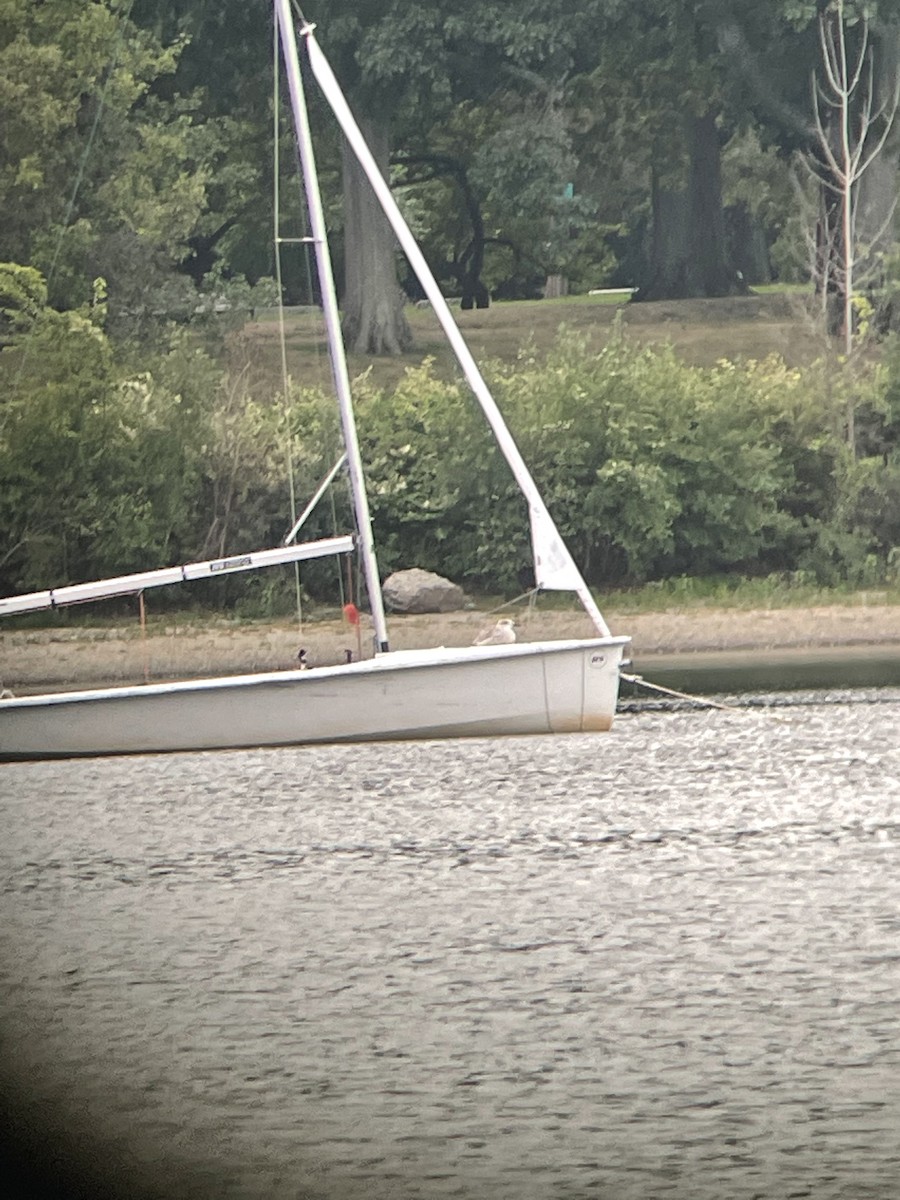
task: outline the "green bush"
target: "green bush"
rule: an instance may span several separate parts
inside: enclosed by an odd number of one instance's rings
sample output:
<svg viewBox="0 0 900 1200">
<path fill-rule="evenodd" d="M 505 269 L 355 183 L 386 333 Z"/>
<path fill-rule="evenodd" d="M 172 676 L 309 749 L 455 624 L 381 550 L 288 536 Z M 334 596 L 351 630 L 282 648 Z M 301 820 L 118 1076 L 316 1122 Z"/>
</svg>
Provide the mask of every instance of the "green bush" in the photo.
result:
<svg viewBox="0 0 900 1200">
<path fill-rule="evenodd" d="M 526 351 L 515 364 L 490 369 L 494 391 L 558 526 L 590 582 L 596 585 L 732 570 L 757 573 L 786 568 L 813 537 L 807 521 L 834 502 L 827 485 L 836 457 L 802 376 L 778 360 L 705 369 L 684 366 L 671 349 L 641 350 L 618 336 L 598 355 L 588 355 L 578 339 L 566 333 L 546 361 Z M 483 589 L 509 589 L 521 583 L 530 555 L 524 503 L 467 388 L 438 380 L 427 364 L 408 373 L 394 393 L 370 393 L 360 406 L 386 569 L 418 563 Z"/>
<path fill-rule="evenodd" d="M 747 577 L 871 585 L 895 572 L 900 543 L 899 357 L 886 356 L 884 369 L 861 380 L 826 364 L 794 371 L 777 359 L 704 368 L 686 366 L 669 348 L 645 350 L 616 335 L 599 354 L 588 353 L 577 337 L 565 332 L 546 359 L 526 349 L 512 365 L 491 364 L 488 380 L 559 527 L 591 585 L 604 588 L 668 579 Z M 292 387 L 285 398 L 262 392 L 248 369 L 225 372 L 183 334 L 162 351 L 131 362 L 83 312 L 62 315 L 44 308 L 0 355 L 5 397 L 0 410 L 0 522 L 8 537 L 0 555 L 3 591 L 25 590 L 278 544 L 291 522 L 290 460 L 296 507 L 302 505 L 341 453 L 335 404 L 321 391 Z M 520 592 L 528 585 L 531 555 L 526 505 L 473 397 L 463 382 L 442 380 L 428 362 L 407 371 L 395 389 L 377 389 L 366 376 L 356 386 L 357 413 L 382 573 L 418 564 L 483 592 Z M 258 584 L 239 576 L 197 589 L 198 602 L 274 612 L 287 608 L 293 577 Z M 330 536 L 354 526 L 345 482 L 339 479 L 303 530 L 306 538 Z M 303 566 L 305 595 L 333 602 L 346 583 L 340 563 Z M 852 388 L 863 452 L 856 458 L 845 439 L 846 388 Z"/>
</svg>

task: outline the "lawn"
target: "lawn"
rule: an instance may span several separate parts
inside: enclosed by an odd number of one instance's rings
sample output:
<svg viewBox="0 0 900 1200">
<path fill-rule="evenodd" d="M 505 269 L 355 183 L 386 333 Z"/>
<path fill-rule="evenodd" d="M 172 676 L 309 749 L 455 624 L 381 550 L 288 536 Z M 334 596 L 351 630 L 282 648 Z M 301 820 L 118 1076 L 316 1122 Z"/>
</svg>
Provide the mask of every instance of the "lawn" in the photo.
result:
<svg viewBox="0 0 900 1200">
<path fill-rule="evenodd" d="M 720 299 L 637 303 L 624 301 L 622 295 L 587 295 L 548 300 L 500 302 L 485 310 L 455 311 L 455 316 L 477 361 L 494 358 L 510 362 L 530 343 L 540 355 L 550 347 L 562 326 L 582 332 L 590 346 L 599 349 L 611 335 L 618 318 L 631 338 L 646 346 L 671 343 L 686 362 L 706 367 L 722 359 L 758 359 L 774 353 L 797 366 L 816 360 L 826 349 L 807 315 L 807 299 L 802 293 L 780 292 Z M 370 370 L 377 381 L 389 387 L 405 369 L 431 356 L 442 373 L 454 371 L 452 354 L 431 308 L 409 305 L 406 312 L 416 342 L 412 351 L 399 358 L 368 358 L 349 356 L 351 376 Z M 320 312 L 312 308 L 287 310 L 284 326 L 288 371 L 297 382 L 329 386 L 330 373 Z M 282 373 L 278 313 L 265 312 L 228 337 L 228 356 L 234 367 L 246 367 L 277 391 Z"/>
</svg>

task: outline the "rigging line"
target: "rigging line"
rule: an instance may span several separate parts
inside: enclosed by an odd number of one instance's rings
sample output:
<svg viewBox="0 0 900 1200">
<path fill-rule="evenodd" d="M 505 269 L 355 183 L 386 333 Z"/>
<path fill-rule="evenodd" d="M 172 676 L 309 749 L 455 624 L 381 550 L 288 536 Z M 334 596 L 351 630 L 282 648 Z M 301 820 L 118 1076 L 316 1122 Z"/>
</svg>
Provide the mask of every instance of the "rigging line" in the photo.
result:
<svg viewBox="0 0 900 1200">
<path fill-rule="evenodd" d="M 119 51 L 124 40 L 125 27 L 130 18 L 134 0 L 129 0 L 127 7 L 121 18 L 108 70 L 100 92 L 97 107 L 86 145 L 83 151 L 74 183 L 47 277 L 48 291 L 55 273 L 65 235 L 69 226 L 86 168 L 105 107 L 106 96 L 118 59 Z"/>
<path fill-rule="evenodd" d="M 291 521 L 296 524 L 296 488 L 291 439 L 290 402 L 290 385 L 287 360 L 280 228 L 281 224 L 280 205 L 280 125 L 279 85 L 280 45 L 278 21 L 273 23 L 273 201 L 273 233 L 275 268 L 278 297 L 278 318 L 282 379 L 283 413 L 285 426 L 287 467 Z M 301 579 L 299 562 L 294 563 L 295 600 L 298 628 L 302 631 L 303 620 Z"/>
<path fill-rule="evenodd" d="M 341 607 L 343 608 L 347 600 L 344 584 L 344 574 L 341 568 L 341 564 L 336 559 L 338 587 Z M 333 529 L 337 527 L 335 492 L 332 488 L 329 494 L 332 514 L 332 523 Z M 352 590 L 350 596 L 352 599 Z"/>
<path fill-rule="evenodd" d="M 297 240 L 304 245 L 304 253 L 303 257 L 306 279 L 306 291 L 310 306 L 319 309 L 323 306 L 316 304 L 313 279 L 311 246 L 314 242 L 312 235 Z M 313 338 L 314 351 L 316 365 L 315 378 L 320 379 L 322 375 L 322 361 L 323 353 L 320 323 L 318 335 Z M 337 563 L 337 578 L 342 608 L 348 598 L 345 589 L 344 573 Z M 308 24 L 297 0 L 291 0 L 291 8 L 303 27 Z M 305 227 L 311 235 L 312 230 L 305 193 L 301 187 L 302 204 L 305 215 Z M 294 535 L 320 497 L 321 490 L 310 503 L 307 510 L 295 525 Z M 330 494 L 333 531 L 337 528 L 336 502 L 333 488 Z M 345 451 L 339 462 L 328 477 L 329 484 L 340 468 L 348 459 Z M 357 602 L 361 601 L 362 579 L 361 572 L 357 572 Z M 351 503 L 354 526 L 359 537 L 355 508 Z M 350 584 L 349 599 L 353 600 L 353 588 Z M 349 477 L 347 477 L 347 487 L 349 492 Z M 276 21 L 276 40 L 278 35 Z"/>
<path fill-rule="evenodd" d="M 529 607 L 532 608 L 535 600 L 542 590 L 539 586 L 519 595 L 512 599 L 494 607 L 487 611 L 489 615 L 513 606 L 524 600 L 529 600 Z"/>
<path fill-rule="evenodd" d="M 280 226 L 280 99 L 278 82 L 279 78 L 280 47 L 277 21 L 274 25 L 273 50 L 273 221 L 274 254 L 278 300 L 279 340 L 281 359 L 283 393 L 286 398 L 288 389 L 288 373 L 284 313 Z M 292 494 L 292 521 L 297 517 L 293 507 L 294 499 Z"/>
</svg>

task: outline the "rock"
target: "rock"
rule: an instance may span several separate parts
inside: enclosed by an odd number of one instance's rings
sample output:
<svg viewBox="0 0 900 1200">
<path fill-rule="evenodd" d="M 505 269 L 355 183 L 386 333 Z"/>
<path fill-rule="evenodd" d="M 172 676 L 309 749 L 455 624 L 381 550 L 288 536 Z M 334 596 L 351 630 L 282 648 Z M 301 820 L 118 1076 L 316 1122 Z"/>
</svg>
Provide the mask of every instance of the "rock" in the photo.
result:
<svg viewBox="0 0 900 1200">
<path fill-rule="evenodd" d="M 394 572 L 383 584 L 384 601 L 394 612 L 414 614 L 441 613 L 459 611 L 465 607 L 466 597 L 461 587 L 434 573 L 417 568 Z"/>
</svg>

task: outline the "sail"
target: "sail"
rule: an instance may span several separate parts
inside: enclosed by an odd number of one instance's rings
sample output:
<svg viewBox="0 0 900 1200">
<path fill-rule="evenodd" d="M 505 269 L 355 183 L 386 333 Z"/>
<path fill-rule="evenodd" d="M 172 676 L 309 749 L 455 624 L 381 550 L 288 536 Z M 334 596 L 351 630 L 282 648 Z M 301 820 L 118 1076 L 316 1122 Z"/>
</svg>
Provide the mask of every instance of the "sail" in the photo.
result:
<svg viewBox="0 0 900 1200">
<path fill-rule="evenodd" d="M 542 589 L 578 592 L 583 583 L 582 577 L 574 563 L 554 523 L 548 516 L 545 510 L 531 506 L 530 511 L 531 534 L 534 562 L 535 584 Z"/>
</svg>

